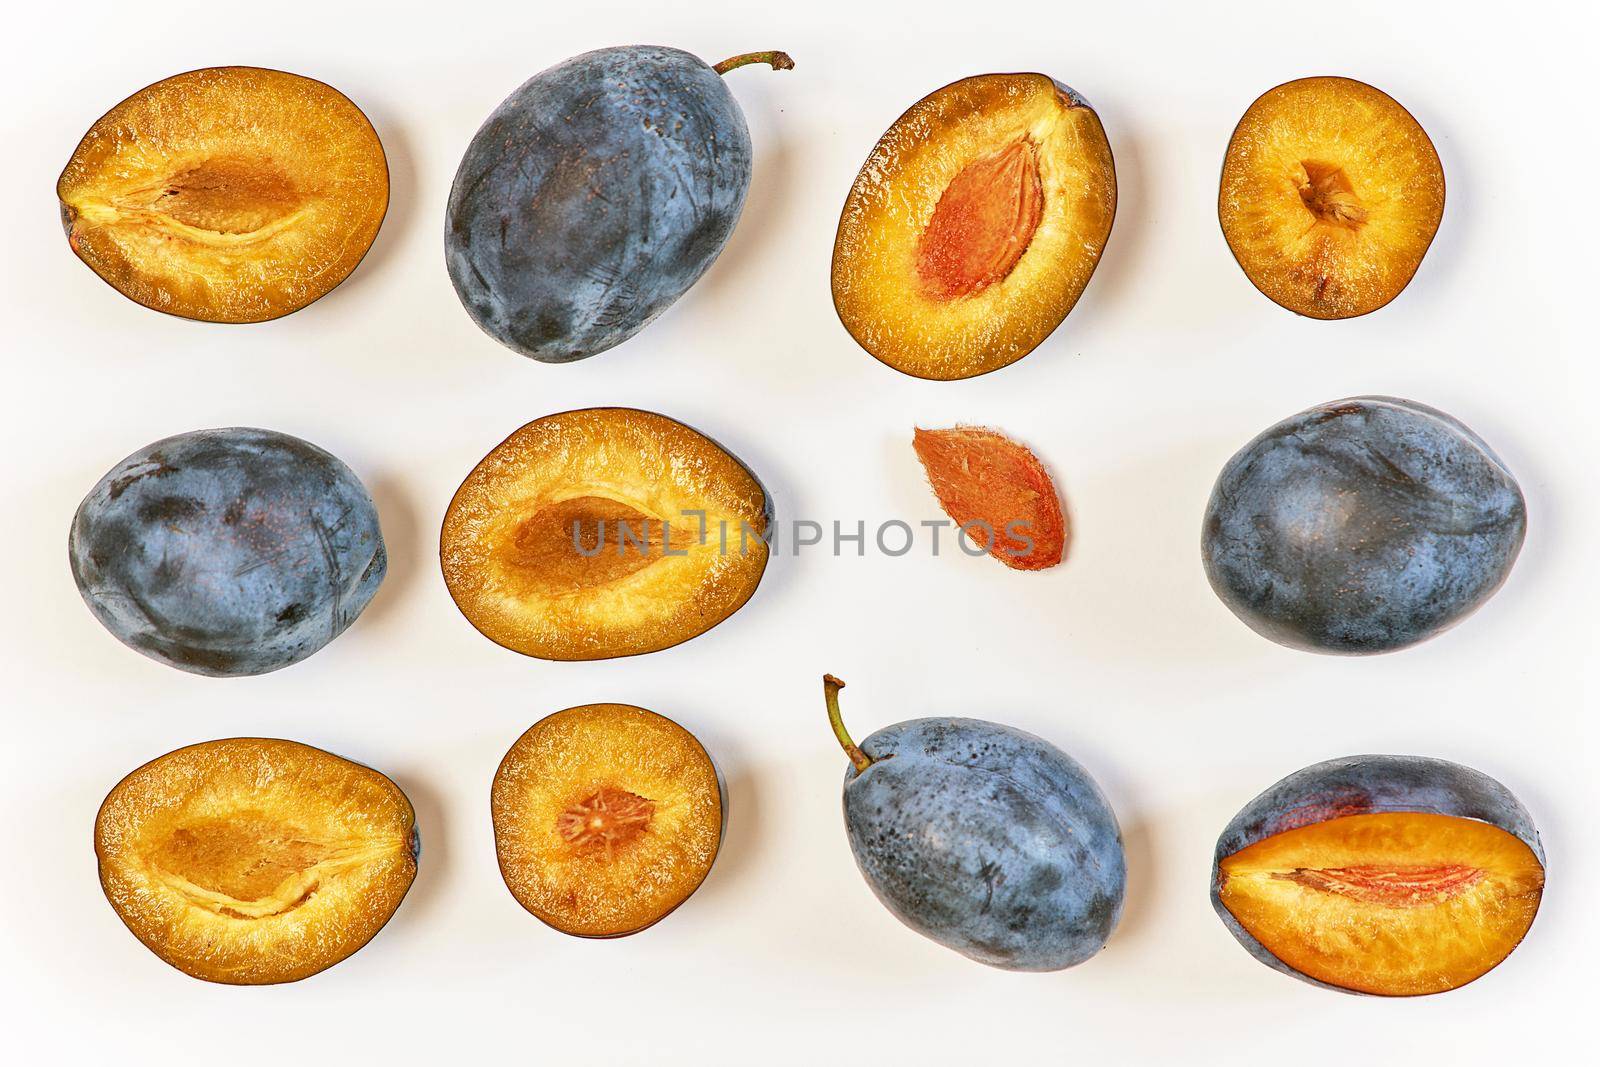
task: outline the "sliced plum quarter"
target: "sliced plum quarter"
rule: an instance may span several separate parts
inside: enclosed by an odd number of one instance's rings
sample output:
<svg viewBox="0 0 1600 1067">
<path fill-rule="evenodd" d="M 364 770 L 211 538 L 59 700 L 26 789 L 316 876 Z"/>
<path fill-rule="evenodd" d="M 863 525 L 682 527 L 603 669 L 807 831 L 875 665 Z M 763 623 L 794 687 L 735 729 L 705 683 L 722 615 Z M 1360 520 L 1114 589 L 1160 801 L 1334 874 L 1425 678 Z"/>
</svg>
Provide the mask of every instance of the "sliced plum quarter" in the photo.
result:
<svg viewBox="0 0 1600 1067">
<path fill-rule="evenodd" d="M 591 660 L 662 650 L 701 634 L 731 616 L 753 595 L 767 563 L 771 502 L 759 481 L 741 462 L 704 435 L 665 416 L 629 409 L 605 408 L 564 412 L 529 422 L 489 453 L 468 476 L 449 506 L 441 532 L 441 562 L 447 586 L 459 609 L 482 634 L 504 647 L 545 660 Z"/>
<path fill-rule="evenodd" d="M 1445 180 L 1439 157 L 1428 135 L 1405 108 L 1377 88 L 1343 77 L 1312 77 L 1285 83 L 1260 96 L 1246 111 L 1228 144 L 1220 183 L 1219 218 L 1226 241 L 1250 281 L 1271 300 L 1296 313 L 1317 319 L 1342 319 L 1370 313 L 1392 301 L 1413 278 L 1439 226 L 1445 202 Z"/>
<path fill-rule="evenodd" d="M 508 889 L 526 910 L 556 930 L 581 937 L 610 938 L 638 932 L 660 920 L 691 896 L 708 874 L 720 846 L 724 816 L 721 788 L 710 756 L 691 733 L 665 716 L 626 704 L 596 704 L 564 709 L 537 722 L 509 749 L 494 778 L 491 806 L 498 861 Z"/>
<path fill-rule="evenodd" d="M 873 149 L 849 193 L 839 225 L 832 266 L 832 291 L 841 321 L 856 341 L 879 361 L 915 377 L 940 380 L 964 379 L 1006 366 L 1028 354 L 1060 324 L 1082 294 L 1109 237 L 1116 205 L 1116 177 L 1109 143 L 1097 114 L 1079 94 L 1041 74 L 990 74 L 960 80 L 923 98 L 894 123 Z"/>
<path fill-rule="evenodd" d="M 1361 756 L 1325 762 L 1293 774 L 1250 803 L 1225 830 L 1218 844 L 1213 875 L 1212 903 L 1236 938 L 1258 959 L 1287 974 L 1336 989 L 1377 995 L 1410 996 L 1446 991 L 1473 981 L 1506 959 L 1529 931 L 1544 887 L 1544 853 L 1528 813 L 1503 786 L 1479 772 L 1442 760 L 1402 756 Z"/>
<path fill-rule="evenodd" d="M 283 72 L 246 66 L 196 70 L 159 81 L 121 102 L 93 125 L 73 153 L 57 184 L 62 218 L 72 250 L 101 278 L 138 304 L 185 318 L 225 323 L 263 322 L 297 311 L 330 291 L 354 270 L 374 240 L 387 210 L 389 190 L 386 156 L 373 126 L 349 98 L 319 81 Z"/>
<path fill-rule="evenodd" d="M 416 875 L 418 842 L 413 808 L 398 786 L 379 772 L 312 747 L 281 739 L 235 738 L 192 745 L 164 755 L 129 774 L 107 795 L 95 823 L 95 846 L 104 893 L 123 922 L 157 956 L 192 977 L 225 984 L 258 985 L 300 980 L 338 963 L 365 945 L 395 913 Z"/>
</svg>

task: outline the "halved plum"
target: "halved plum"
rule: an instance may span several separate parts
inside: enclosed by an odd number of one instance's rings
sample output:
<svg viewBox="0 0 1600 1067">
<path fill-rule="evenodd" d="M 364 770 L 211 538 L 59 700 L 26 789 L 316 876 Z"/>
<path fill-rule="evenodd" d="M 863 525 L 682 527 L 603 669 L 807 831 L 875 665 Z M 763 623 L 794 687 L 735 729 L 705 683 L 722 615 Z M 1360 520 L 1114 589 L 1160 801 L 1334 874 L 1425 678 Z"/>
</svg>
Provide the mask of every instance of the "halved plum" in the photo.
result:
<svg viewBox="0 0 1600 1067">
<path fill-rule="evenodd" d="M 373 126 L 348 98 L 321 82 L 289 73 L 250 67 L 224 67 L 192 71 L 159 81 L 124 100 L 96 122 L 77 146 L 57 184 L 61 215 L 73 251 L 103 279 L 136 303 L 181 317 L 221 323 L 260 322 L 292 313 L 326 294 L 353 271 L 374 240 L 388 207 L 389 185 L 385 154 Z"/>
<path fill-rule="evenodd" d="M 1008 365 L 1032 351 L 1070 312 L 1090 279 L 1109 236 L 1116 206 L 1116 179 L 1110 146 L 1097 114 L 1078 93 L 1041 74 L 988 74 L 960 80 L 923 98 L 895 122 L 875 146 L 851 189 L 840 220 L 832 266 L 832 293 L 842 323 L 860 345 L 885 364 L 918 378 L 948 380 L 971 377 Z"/>
<path fill-rule="evenodd" d="M 692 733 L 658 713 L 622 704 L 593 704 L 558 711 L 535 724 L 509 749 L 494 778 L 491 806 L 498 860 L 507 887 L 525 909 L 553 928 L 576 936 L 605 938 L 628 935 L 649 927 L 683 903 L 707 877 L 720 845 L 724 811 L 721 790 L 711 759 Z"/>
<path fill-rule="evenodd" d="M 486 637 L 507 648 L 542 659 L 590 661 L 665 649 L 713 628 L 738 610 L 755 591 L 767 563 L 771 501 L 751 470 L 709 438 L 665 416 L 631 409 L 596 408 L 545 416 L 522 427 L 489 453 L 470 473 L 449 505 L 441 533 L 441 562 L 448 589 L 464 616 Z"/>
<path fill-rule="evenodd" d="M 1344 77 L 1311 77 L 1276 86 L 1253 102 L 1234 131 L 1224 160 L 1219 197 L 1219 217 L 1226 241 L 1250 281 L 1266 296 L 1292 312 L 1319 319 L 1342 319 L 1370 313 L 1393 300 L 1413 278 L 1441 222 L 1446 187 L 1440 159 L 1425 131 L 1403 106 L 1375 87 Z"/>
<path fill-rule="evenodd" d="M 1261 961 L 1285 973 L 1327 987 L 1366 994 L 1408 996 L 1445 991 L 1473 981 L 1504 960 L 1522 940 L 1534 920 L 1544 885 L 1544 854 L 1528 813 L 1503 786 L 1477 771 L 1441 760 L 1399 756 L 1363 756 L 1331 761 L 1297 772 L 1251 802 L 1225 830 L 1217 846 L 1212 893 L 1214 906 L 1236 938 Z"/>
<path fill-rule="evenodd" d="M 412 883 L 417 867 L 418 839 L 412 806 L 397 785 L 379 772 L 306 745 L 277 739 L 237 738 L 191 745 L 160 757 L 130 773 L 109 793 L 96 818 L 95 846 L 104 893 L 123 922 L 157 956 L 188 975 L 217 983 L 254 985 L 298 981 L 338 963 L 365 945 L 388 922 Z"/>
</svg>

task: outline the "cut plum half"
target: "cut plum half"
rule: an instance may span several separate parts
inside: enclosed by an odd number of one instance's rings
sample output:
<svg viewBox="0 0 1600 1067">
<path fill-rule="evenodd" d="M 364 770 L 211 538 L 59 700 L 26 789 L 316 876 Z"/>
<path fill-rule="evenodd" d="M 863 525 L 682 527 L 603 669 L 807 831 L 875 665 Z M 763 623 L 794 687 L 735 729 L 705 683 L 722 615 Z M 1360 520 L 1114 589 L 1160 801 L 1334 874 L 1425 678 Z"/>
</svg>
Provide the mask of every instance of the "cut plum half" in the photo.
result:
<svg viewBox="0 0 1600 1067">
<path fill-rule="evenodd" d="M 263 322 L 297 311 L 330 291 L 353 271 L 374 240 L 387 210 L 389 190 L 386 156 L 373 126 L 351 100 L 322 82 L 283 72 L 250 67 L 225 67 L 192 71 L 157 82 L 121 102 L 93 125 L 73 153 L 57 184 L 62 218 L 72 250 L 104 280 L 138 304 L 185 318 L 225 323 Z"/>
<path fill-rule="evenodd" d="M 1430 138 L 1406 109 L 1380 90 L 1345 77 L 1312 77 L 1283 84 L 1258 97 L 1241 119 L 1227 148 L 1220 185 L 1219 218 L 1226 241 L 1247 277 L 1264 295 L 1293 312 L 1318 319 L 1342 319 L 1370 313 L 1393 300 L 1413 278 L 1440 224 L 1445 200 L 1444 172 Z"/>
<path fill-rule="evenodd" d="M 1502 787 L 1477 772 L 1441 761 L 1404 757 L 1367 757 L 1319 765 L 1286 780 L 1241 813 L 1219 843 L 1213 883 L 1213 903 L 1237 938 L 1259 958 L 1286 973 L 1341 990 L 1378 995 L 1409 996 L 1441 992 L 1472 982 L 1503 961 L 1525 937 L 1537 912 L 1544 884 L 1543 855 L 1526 813 Z"/>
<path fill-rule="evenodd" d="M 1065 549 L 1066 525 L 1056 488 L 1046 469 L 1029 449 L 994 430 L 974 426 L 935 430 L 914 429 L 913 445 L 942 508 L 973 543 L 985 547 L 991 556 L 1015 570 L 1043 570 L 1061 563 Z"/>
<path fill-rule="evenodd" d="M 553 928 L 576 936 L 606 938 L 633 934 L 653 924 L 681 905 L 706 878 L 720 846 L 724 810 L 720 785 L 710 757 L 692 734 L 665 716 L 624 704 L 594 704 L 567 709 L 544 718 L 522 735 L 507 753 L 494 778 L 491 807 L 498 860 L 507 888 L 525 909 Z"/>
<path fill-rule="evenodd" d="M 989 74 L 954 82 L 919 101 L 888 129 L 869 156 L 847 198 L 836 238 L 831 283 L 836 308 L 846 329 L 870 354 L 897 370 L 923 379 L 966 379 L 1008 365 L 1032 351 L 1066 317 L 1084 290 L 1109 237 L 1116 206 L 1116 179 L 1110 146 L 1097 114 L 1077 93 L 1041 74 Z"/>
<path fill-rule="evenodd" d="M 740 461 L 699 432 L 659 414 L 607 407 L 560 413 L 529 422 L 488 454 L 469 475 L 449 505 L 441 535 L 441 563 L 449 591 L 466 618 L 485 636 L 507 648 L 546 660 L 592 660 L 659 651 L 701 634 L 729 617 L 753 595 L 767 564 L 771 502 L 759 481 Z"/>
<path fill-rule="evenodd" d="M 106 797 L 95 823 L 95 845 L 104 893 L 123 922 L 157 956 L 192 977 L 225 984 L 256 985 L 298 981 L 340 962 L 365 945 L 393 916 L 417 871 L 418 840 L 412 806 L 397 785 L 377 771 L 297 742 L 237 737 L 194 745 L 166 754 L 130 773 Z"/>
</svg>

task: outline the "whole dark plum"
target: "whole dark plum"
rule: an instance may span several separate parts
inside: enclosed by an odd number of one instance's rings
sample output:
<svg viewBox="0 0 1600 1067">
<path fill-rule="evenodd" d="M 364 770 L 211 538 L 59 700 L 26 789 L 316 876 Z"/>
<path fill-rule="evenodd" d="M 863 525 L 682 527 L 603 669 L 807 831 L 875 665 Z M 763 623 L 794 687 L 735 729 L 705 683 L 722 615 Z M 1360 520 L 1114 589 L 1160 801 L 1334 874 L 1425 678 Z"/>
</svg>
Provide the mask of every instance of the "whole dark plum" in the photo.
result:
<svg viewBox="0 0 1600 1067">
<path fill-rule="evenodd" d="M 1240 619 L 1261 635 L 1292 648 L 1335 654 L 1365 654 L 1392 651 L 1421 642 L 1460 621 L 1484 603 L 1504 582 L 1525 538 L 1526 508 L 1518 483 L 1490 448 L 1458 420 L 1425 405 L 1388 397 L 1361 397 L 1320 405 L 1278 423 L 1246 445 L 1224 467 L 1211 494 L 1204 521 L 1202 551 L 1206 573 L 1215 592 Z"/>
<path fill-rule="evenodd" d="M 337 636 L 365 609 L 385 575 L 387 559 L 374 502 L 355 474 L 336 457 L 298 438 L 266 429 L 233 428 L 196 431 L 161 440 L 126 458 L 100 480 L 77 509 L 69 539 L 70 564 L 78 589 L 97 618 L 121 641 L 145 655 L 185 671 L 212 676 L 259 675 L 305 659 Z"/>
<path fill-rule="evenodd" d="M 751 144 L 744 116 L 719 73 L 747 62 L 766 62 L 781 70 L 793 65 L 783 53 L 753 53 L 712 67 L 689 53 L 662 46 L 604 48 L 567 60 L 528 80 L 497 108 L 473 138 L 458 169 L 449 198 L 445 242 L 448 271 L 467 313 L 494 339 L 522 354 L 552 364 L 582 359 L 622 343 L 654 319 L 698 280 L 723 248 L 740 215 L 751 176 Z"/>
<path fill-rule="evenodd" d="M 853 762 L 845 777 L 843 801 L 848 840 L 859 868 L 877 898 L 908 927 L 981 963 L 1016 971 L 1053 971 L 1077 965 L 1101 951 L 1119 920 L 1127 883 L 1124 846 L 1113 810 L 1087 771 L 1063 752 L 1032 734 L 980 719 L 925 718 L 899 723 L 874 733 L 857 749 L 844 731 L 837 709 L 838 680 L 829 677 L 824 682 L 835 731 Z"/>
</svg>

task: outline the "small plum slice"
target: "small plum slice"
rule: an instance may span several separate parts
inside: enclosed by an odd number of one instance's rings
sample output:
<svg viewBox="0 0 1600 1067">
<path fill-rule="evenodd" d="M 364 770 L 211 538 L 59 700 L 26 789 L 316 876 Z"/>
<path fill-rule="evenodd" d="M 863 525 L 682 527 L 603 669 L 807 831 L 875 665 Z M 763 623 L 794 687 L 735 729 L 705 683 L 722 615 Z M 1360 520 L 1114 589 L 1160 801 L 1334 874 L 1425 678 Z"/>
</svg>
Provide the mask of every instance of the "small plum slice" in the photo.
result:
<svg viewBox="0 0 1600 1067">
<path fill-rule="evenodd" d="M 259 322 L 287 315 L 325 295 L 353 271 L 376 237 L 388 206 L 389 184 L 385 153 L 371 124 L 350 99 L 323 83 L 293 74 L 251 67 L 224 67 L 187 72 L 155 83 L 120 103 L 95 123 L 78 145 L 57 184 L 62 218 L 72 250 L 107 283 L 141 305 L 182 317 L 221 323 Z"/>
<path fill-rule="evenodd" d="M 119 917 L 149 950 L 192 977 L 225 984 L 257 985 L 297 981 L 338 963 L 365 945 L 395 913 L 416 874 L 418 846 L 413 808 L 398 786 L 379 772 L 306 745 L 276 739 L 238 738 L 196 744 L 164 755 L 130 773 L 108 795 L 97 815 L 94 838 L 103 890 Z"/>
<path fill-rule="evenodd" d="M 1224 159 L 1219 197 L 1219 217 L 1226 241 L 1250 281 L 1267 297 L 1295 313 L 1318 319 L 1342 319 L 1370 313 L 1393 300 L 1413 278 L 1439 226 L 1445 201 L 1445 181 L 1439 157 L 1426 133 L 1406 109 L 1377 88 L 1343 77 L 1312 77 L 1281 84 L 1254 101 L 1235 129 Z"/>
<path fill-rule="evenodd" d="M 974 543 L 984 545 L 995 559 L 1016 570 L 1041 570 L 1060 564 L 1065 550 L 1066 526 L 1055 486 L 1041 463 L 1030 450 L 995 430 L 972 427 L 914 431 L 913 445 L 941 506 Z"/>
<path fill-rule="evenodd" d="M 1538 909 L 1544 883 L 1543 853 L 1529 816 L 1503 786 L 1480 773 L 1445 761 L 1395 756 L 1370 756 L 1331 761 L 1297 772 L 1256 799 L 1230 824 L 1219 842 L 1213 880 L 1213 904 L 1232 932 L 1259 960 L 1296 977 L 1343 991 L 1407 997 L 1449 990 L 1476 979 L 1505 959 L 1524 938 Z"/>
<path fill-rule="evenodd" d="M 629 409 L 602 408 L 553 414 L 526 424 L 489 453 L 467 477 L 449 506 L 441 533 L 441 562 L 448 590 L 469 622 L 487 637 L 506 648 L 545 660 L 586 660 L 633 655 L 668 648 L 713 628 L 738 610 L 756 590 L 769 555 L 770 498 L 750 470 L 706 436 L 665 416 Z"/>
<path fill-rule="evenodd" d="M 724 818 L 721 790 L 710 756 L 691 733 L 665 716 L 624 704 L 593 704 L 566 709 L 542 719 L 519 738 L 505 756 L 494 778 L 491 803 L 497 855 L 506 886 L 525 909 L 553 928 L 576 936 L 606 938 L 636 933 L 662 919 L 692 895 L 709 872 L 719 848 Z"/>
<path fill-rule="evenodd" d="M 832 267 L 832 291 L 841 321 L 857 342 L 878 360 L 911 376 L 939 380 L 968 378 L 1008 365 L 1032 351 L 1069 313 L 1089 281 L 1111 231 L 1116 201 L 1116 177 L 1109 144 L 1096 112 L 1076 92 L 1041 74 L 991 74 L 964 79 L 931 93 L 900 117 L 880 139 L 853 184 L 840 220 Z"/>
</svg>

